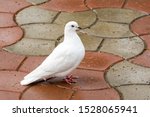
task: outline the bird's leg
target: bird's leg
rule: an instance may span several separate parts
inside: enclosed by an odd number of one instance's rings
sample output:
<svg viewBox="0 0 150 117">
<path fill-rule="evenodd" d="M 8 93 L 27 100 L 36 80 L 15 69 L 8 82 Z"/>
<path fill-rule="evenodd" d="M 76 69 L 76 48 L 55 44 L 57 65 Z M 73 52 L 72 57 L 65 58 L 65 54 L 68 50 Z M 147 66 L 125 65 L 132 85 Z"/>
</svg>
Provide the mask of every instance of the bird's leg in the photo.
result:
<svg viewBox="0 0 150 117">
<path fill-rule="evenodd" d="M 77 82 L 73 80 L 75 79 L 78 79 L 78 76 L 73 76 L 72 74 L 67 76 L 66 76 L 64 80 L 69 84 L 75 83 Z"/>
</svg>

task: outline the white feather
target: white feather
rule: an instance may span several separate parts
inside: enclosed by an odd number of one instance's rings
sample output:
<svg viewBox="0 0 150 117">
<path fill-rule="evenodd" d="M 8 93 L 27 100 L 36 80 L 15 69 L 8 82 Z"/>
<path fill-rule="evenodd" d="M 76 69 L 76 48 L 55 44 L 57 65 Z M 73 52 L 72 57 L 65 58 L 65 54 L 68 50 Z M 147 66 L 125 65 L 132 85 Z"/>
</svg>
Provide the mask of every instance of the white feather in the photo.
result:
<svg viewBox="0 0 150 117">
<path fill-rule="evenodd" d="M 42 64 L 30 73 L 24 77 L 25 78 L 21 81 L 21 85 L 27 85 L 34 82 L 49 78 L 54 77 L 64 77 L 67 75 L 78 66 L 84 57 L 85 53 L 85 50 L 83 45 L 79 37 L 76 32 L 77 28 L 78 30 L 78 25 L 76 22 L 72 21 L 66 24 L 64 32 L 64 41 L 56 47 L 50 55 L 44 60 Z M 72 27 L 73 24 L 76 27 Z"/>
</svg>

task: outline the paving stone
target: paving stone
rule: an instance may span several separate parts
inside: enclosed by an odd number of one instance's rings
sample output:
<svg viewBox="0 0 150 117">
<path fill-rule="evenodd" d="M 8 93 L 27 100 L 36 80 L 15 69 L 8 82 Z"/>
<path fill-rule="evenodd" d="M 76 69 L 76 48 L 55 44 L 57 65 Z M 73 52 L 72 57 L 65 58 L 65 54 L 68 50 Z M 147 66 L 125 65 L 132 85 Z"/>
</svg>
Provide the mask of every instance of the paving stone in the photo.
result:
<svg viewBox="0 0 150 117">
<path fill-rule="evenodd" d="M 20 93 L 14 92 L 0 91 L 0 100 L 18 100 L 20 95 Z"/>
<path fill-rule="evenodd" d="M 110 85 L 115 86 L 125 85 L 130 84 L 148 84 L 150 81 L 150 68 L 148 68 L 137 65 L 131 63 L 126 61 L 122 61 L 124 62 L 121 62 L 117 64 L 110 68 L 106 74 L 106 76 L 105 76 Z"/>
<path fill-rule="evenodd" d="M 6 12 L 15 13 L 23 8 L 24 8 L 31 5 L 30 3 L 26 2 L 26 0 L 0 0 L 0 12 Z"/>
<path fill-rule="evenodd" d="M 41 84 L 33 86 L 30 88 L 23 94 L 21 99 L 24 100 L 68 100 L 71 96 L 73 92 L 73 91 L 60 88 L 54 85 L 50 84 L 48 85 Z"/>
<path fill-rule="evenodd" d="M 16 42 L 22 38 L 23 34 L 23 32 L 21 28 L 19 27 L 13 27 L 11 28 L 0 28 L 0 42 L 4 44 L 1 44 L 4 46 L 12 44 Z"/>
<path fill-rule="evenodd" d="M 73 95 L 71 99 L 74 100 L 119 100 L 120 98 L 118 92 L 113 89 L 104 89 L 106 90 L 101 90 L 87 91 L 78 91 Z"/>
<path fill-rule="evenodd" d="M 0 70 L 16 70 L 23 60 L 24 60 L 25 56 L 22 56 L 10 53 L 4 51 L 0 51 Z"/>
<path fill-rule="evenodd" d="M 16 26 L 16 24 L 13 19 L 14 15 L 13 14 L 5 13 L 0 13 L 0 27 L 7 27 Z"/>
<path fill-rule="evenodd" d="M 84 59 L 81 63 L 79 67 L 79 68 L 86 69 L 97 70 L 101 70 L 101 71 L 105 70 L 113 64 L 117 62 L 122 60 L 122 58 L 117 56 L 115 56 L 111 54 L 106 53 L 94 52 L 86 52 Z"/>
<path fill-rule="evenodd" d="M 96 37 L 81 33 L 79 35 L 83 43 L 86 50 L 89 51 L 96 51 L 99 46 L 101 43 L 103 39 L 99 37 Z"/>
<path fill-rule="evenodd" d="M 12 71 L 0 71 L 0 90 L 5 90 L 9 91 L 22 92 L 26 87 L 27 86 L 22 86 L 21 87 L 20 82 L 26 74 L 22 72 Z"/>
<path fill-rule="evenodd" d="M 46 57 L 40 56 L 31 56 L 27 58 L 23 63 L 19 70 L 19 71 L 26 72 L 31 72 L 32 71 L 37 67 L 44 61 Z"/>
<path fill-rule="evenodd" d="M 96 24 L 89 29 L 86 29 L 84 30 L 87 34 L 92 35 L 103 37 L 108 38 L 120 38 L 134 36 L 134 34 L 129 30 L 129 26 L 126 24 L 109 23 L 107 23 L 109 22 L 97 22 Z"/>
<path fill-rule="evenodd" d="M 34 5 L 40 4 L 46 2 L 50 0 L 26 0 L 29 2 L 33 4 Z"/>
<path fill-rule="evenodd" d="M 128 0 L 125 6 L 125 8 L 135 9 L 141 11 L 145 12 L 150 13 L 150 6 L 149 8 L 150 1 L 148 0 L 139 0 L 133 1 L 135 0 Z"/>
<path fill-rule="evenodd" d="M 13 45 L 9 46 L 5 48 L 6 51 L 19 54 L 24 55 L 49 55 L 55 47 L 55 43 L 54 41 L 46 40 L 33 39 L 27 38 L 23 38 L 22 40 Z"/>
<path fill-rule="evenodd" d="M 83 11 L 85 12 L 80 12 L 70 13 L 62 12 L 57 18 L 54 23 L 62 25 L 62 24 L 64 25 L 69 21 L 73 21 L 71 20 L 77 21 L 81 28 L 82 27 L 83 28 L 88 27 L 95 22 L 96 18 L 96 16 L 94 12 L 90 11 Z"/>
<path fill-rule="evenodd" d="M 135 64 L 142 65 L 140 66 L 150 67 L 150 61 L 149 63 L 150 54 L 150 50 L 145 50 L 147 51 L 143 51 L 145 52 L 140 55 L 130 60 L 132 62 Z"/>
<path fill-rule="evenodd" d="M 21 11 L 17 14 L 16 19 L 17 23 L 21 25 L 23 24 L 38 23 L 51 23 L 56 15 L 57 15 L 58 12 L 50 11 L 45 10 L 40 8 L 36 6 L 31 6 L 33 7 L 29 7 Z"/>
<path fill-rule="evenodd" d="M 126 9 L 116 8 L 106 8 L 104 9 L 96 9 L 96 11 L 98 15 L 99 21 L 103 21 L 114 22 L 125 23 L 129 23 L 135 19 L 142 16 L 147 15 L 144 13 L 135 11 L 135 10 Z"/>
<path fill-rule="evenodd" d="M 121 91 L 124 100 L 150 100 L 150 93 L 149 89 L 150 91 L 150 86 L 148 85 L 129 85 L 125 86 L 122 86 L 117 88 L 120 93 Z"/>
<path fill-rule="evenodd" d="M 100 51 L 105 52 L 112 53 L 112 54 L 120 56 L 126 59 L 133 57 L 139 54 L 143 51 L 145 47 L 143 41 L 138 37 L 134 37 L 132 38 L 116 39 L 105 39 L 101 48 Z"/>
<path fill-rule="evenodd" d="M 144 17 L 143 17 L 134 21 L 131 25 L 131 27 L 132 31 L 138 35 L 143 34 L 149 34 L 150 32 L 150 16 L 146 16 Z"/>
<path fill-rule="evenodd" d="M 42 39 L 47 39 L 48 41 L 51 40 L 55 40 L 59 37 L 63 35 L 63 33 L 64 27 L 56 24 L 32 24 L 28 25 L 22 26 L 23 30 L 24 28 L 25 34 L 24 36 L 27 38 L 31 38 Z"/>
<path fill-rule="evenodd" d="M 53 79 L 53 83 L 55 83 L 58 87 L 67 89 L 78 90 L 95 90 L 100 89 L 109 88 L 109 86 L 104 79 L 104 72 L 98 71 L 85 70 L 81 69 L 77 69 L 73 71 L 72 74 L 74 76 L 78 76 L 79 78 L 75 80 L 78 82 L 71 84 L 73 85 L 70 85 L 67 83 L 63 81 L 61 82 L 54 82 L 54 81 Z"/>
<path fill-rule="evenodd" d="M 86 3 L 89 8 L 100 8 L 113 7 L 121 7 L 123 4 L 124 0 L 112 0 L 114 1 L 110 0 L 105 1 L 107 0 L 86 0 Z"/>
<path fill-rule="evenodd" d="M 46 3 L 41 5 L 41 7 L 49 10 L 60 11 L 73 12 L 77 11 L 81 11 L 88 10 L 88 9 L 84 4 L 84 0 L 52 0 Z"/>
<path fill-rule="evenodd" d="M 5 42 L 2 40 L 0 40 L 0 51 L 6 44 L 7 46 L 6 42 Z"/>
<path fill-rule="evenodd" d="M 150 35 L 145 35 L 140 37 L 144 40 L 146 46 L 147 47 L 145 48 L 150 50 Z"/>
</svg>

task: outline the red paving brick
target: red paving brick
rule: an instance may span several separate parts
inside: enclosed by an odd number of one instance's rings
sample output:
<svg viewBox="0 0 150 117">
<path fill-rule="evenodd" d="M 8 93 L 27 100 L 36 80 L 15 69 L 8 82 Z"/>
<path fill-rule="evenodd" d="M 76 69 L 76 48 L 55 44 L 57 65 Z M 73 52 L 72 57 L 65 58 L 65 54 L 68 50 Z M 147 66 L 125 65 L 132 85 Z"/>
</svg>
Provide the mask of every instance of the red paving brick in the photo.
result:
<svg viewBox="0 0 150 117">
<path fill-rule="evenodd" d="M 121 60 L 122 60 L 122 58 L 117 56 L 115 56 L 111 54 L 106 53 L 94 52 L 86 52 L 85 58 L 84 59 L 81 63 L 79 67 L 80 68 L 85 69 L 100 70 L 105 70 L 113 64 Z"/>
<path fill-rule="evenodd" d="M 121 7 L 123 5 L 124 1 L 125 0 L 87 0 L 86 2 L 88 7 L 93 9 L 96 8 L 101 8 L 114 7 Z"/>
<path fill-rule="evenodd" d="M 141 65 L 141 66 L 150 67 L 150 61 L 149 63 L 150 55 L 150 50 L 146 50 L 146 52 L 145 50 L 143 54 L 138 56 L 139 57 L 136 57 L 130 61 L 134 62 L 133 63 Z"/>
<path fill-rule="evenodd" d="M 73 91 L 65 89 L 59 88 L 54 85 L 50 84 L 48 85 L 41 84 L 33 86 L 30 88 L 23 94 L 21 99 L 24 100 L 68 100 L 71 96 L 73 92 Z"/>
<path fill-rule="evenodd" d="M 25 7 L 32 5 L 31 4 L 26 2 L 26 0 L 0 0 L 0 12 L 6 12 L 15 13 L 19 10 L 20 10 Z"/>
<path fill-rule="evenodd" d="M 14 15 L 13 14 L 5 13 L 0 13 L 0 27 L 5 27 L 16 26 L 16 24 L 13 19 Z"/>
<path fill-rule="evenodd" d="M 113 89 L 104 89 L 106 90 L 102 90 L 88 91 L 78 91 L 73 95 L 71 99 L 74 100 L 119 100 L 120 98 L 119 94 Z"/>
<path fill-rule="evenodd" d="M 84 0 L 52 0 L 44 4 L 40 5 L 41 7 L 49 10 L 60 11 L 72 12 L 77 11 L 81 11 L 88 10 L 88 9 L 84 4 Z"/>
<path fill-rule="evenodd" d="M 145 35 L 140 37 L 144 40 L 146 46 L 147 47 L 145 48 L 150 50 L 150 35 Z"/>
<path fill-rule="evenodd" d="M 84 70 L 78 69 L 76 70 L 72 73 L 74 77 L 75 76 L 76 76 L 80 77 L 74 81 L 76 81 L 78 82 L 70 85 L 65 82 L 56 83 L 57 86 L 63 88 L 71 89 L 76 90 L 91 90 L 98 89 L 109 88 L 109 86 L 104 79 L 104 73 L 99 71 Z"/>
<path fill-rule="evenodd" d="M 150 34 L 150 16 L 147 16 L 143 17 L 134 21 L 131 25 L 131 27 L 132 31 L 138 35 L 141 34 Z"/>
<path fill-rule="evenodd" d="M 22 56 L 10 53 L 4 51 L 0 51 L 0 70 L 16 70 L 23 60 L 24 60 L 25 56 Z"/>
<path fill-rule="evenodd" d="M 127 4 L 126 2 L 125 8 L 135 9 L 141 11 L 145 12 L 150 13 L 150 0 L 127 0 Z"/>
<path fill-rule="evenodd" d="M 36 56 L 38 57 L 34 56 L 30 56 L 32 57 L 29 57 L 24 61 L 22 66 L 20 67 L 19 71 L 27 72 L 31 72 L 32 71 L 37 67 L 44 61 L 46 57 L 42 57 Z"/>
<path fill-rule="evenodd" d="M 0 100 L 18 100 L 19 99 L 20 93 L 15 92 L 1 91 L 0 92 Z"/>
<path fill-rule="evenodd" d="M 23 34 L 23 32 L 21 28 L 19 27 L 13 27 L 11 28 L 0 28 L 0 42 L 3 44 L 0 44 L 1 45 L 5 46 L 8 45 L 12 44 L 16 42 L 22 38 Z"/>
<path fill-rule="evenodd" d="M 0 71 L 0 90 L 14 91 L 18 92 L 22 92 L 26 87 L 27 86 L 22 86 L 21 87 L 20 82 L 26 74 L 22 72 L 12 71 Z"/>
<path fill-rule="evenodd" d="M 4 41 L 0 40 L 0 48 L 1 50 L 3 46 L 4 47 L 6 44 Z"/>
<path fill-rule="evenodd" d="M 63 81 L 54 83 L 47 83 L 43 82 L 30 87 L 27 86 L 21 86 L 20 82 L 26 74 L 25 72 L 29 72 L 36 68 L 40 64 L 41 64 L 45 57 L 37 57 L 33 56 L 29 57 L 23 62 L 25 56 L 16 55 L 1 50 L 2 47 L 12 44 L 16 42 L 22 38 L 23 32 L 21 28 L 15 26 L 17 25 L 14 21 L 13 15 L 20 10 L 31 5 L 31 4 L 26 2 L 26 0 L 0 0 L 0 70 L 5 70 L 0 72 L 0 100 L 7 99 L 13 99 L 11 100 L 19 99 L 21 91 L 23 93 L 21 99 L 27 100 L 29 99 L 38 100 L 36 99 L 47 100 L 51 99 L 60 100 L 66 100 L 70 99 L 75 100 L 87 100 L 85 99 L 94 100 L 107 100 L 120 99 L 120 97 L 116 90 L 115 90 L 108 85 L 104 78 L 104 72 L 111 66 L 117 62 L 118 62 L 124 59 L 111 54 L 100 52 L 86 52 L 85 58 L 80 65 L 78 69 L 75 70 L 71 73 L 75 76 L 80 76 L 76 79 L 77 83 L 70 85 Z M 51 0 L 39 6 L 45 9 L 59 11 L 73 12 L 89 10 L 84 4 L 84 0 Z M 146 16 L 141 18 L 134 21 L 131 26 L 132 31 L 138 35 L 146 34 L 150 34 L 150 16 Z M 150 55 L 150 35 L 140 36 L 145 42 L 147 46 L 146 50 L 140 55 L 130 60 L 132 62 L 146 67 L 150 67 L 149 61 Z M 90 8 L 122 7 L 125 0 L 86 0 L 86 5 Z M 125 4 L 125 8 L 136 9 L 145 12 L 150 13 L 150 9 L 149 4 L 150 4 L 150 0 L 127 0 L 127 3 Z M 20 66 L 19 71 L 5 71 L 8 70 L 16 70 Z M 24 93 L 23 91 L 28 87 L 28 89 Z"/>
</svg>

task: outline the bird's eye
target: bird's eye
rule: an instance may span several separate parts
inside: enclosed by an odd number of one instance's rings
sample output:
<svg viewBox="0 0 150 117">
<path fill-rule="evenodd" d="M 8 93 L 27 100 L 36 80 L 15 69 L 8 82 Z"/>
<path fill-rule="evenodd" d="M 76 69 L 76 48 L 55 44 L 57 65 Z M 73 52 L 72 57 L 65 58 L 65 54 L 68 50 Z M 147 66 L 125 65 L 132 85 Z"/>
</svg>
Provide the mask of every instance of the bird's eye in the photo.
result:
<svg viewBox="0 0 150 117">
<path fill-rule="evenodd" d="M 71 27 L 74 27 L 74 25 L 71 25 Z"/>
</svg>

